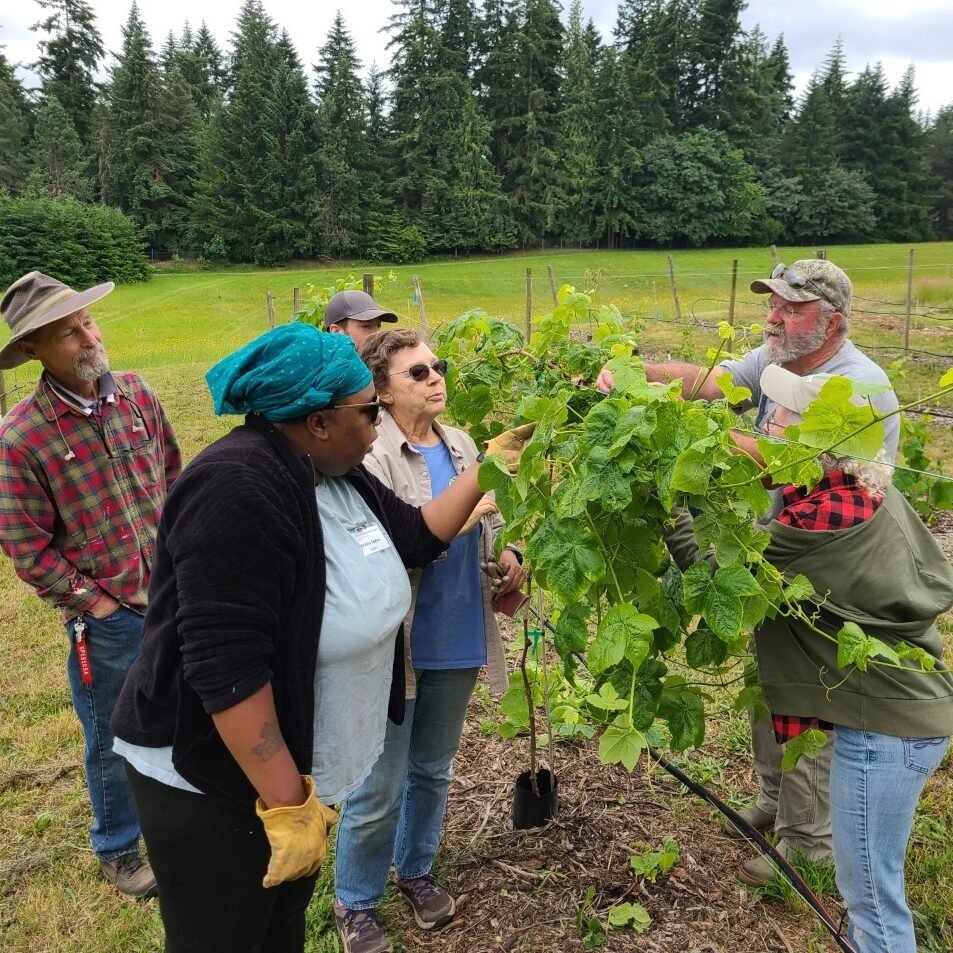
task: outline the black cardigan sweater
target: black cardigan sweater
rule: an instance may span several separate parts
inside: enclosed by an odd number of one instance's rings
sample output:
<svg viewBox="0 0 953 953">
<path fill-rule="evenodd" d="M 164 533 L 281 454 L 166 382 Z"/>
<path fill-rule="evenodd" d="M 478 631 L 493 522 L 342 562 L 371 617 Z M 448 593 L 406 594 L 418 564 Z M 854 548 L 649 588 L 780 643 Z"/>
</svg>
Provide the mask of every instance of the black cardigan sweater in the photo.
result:
<svg viewBox="0 0 953 953">
<path fill-rule="evenodd" d="M 315 664 L 327 583 L 324 547 L 310 463 L 297 455 L 286 439 L 263 419 L 250 415 L 243 424 L 207 448 L 190 463 L 170 492 L 160 521 L 140 655 L 130 670 L 112 715 L 115 736 L 145 747 L 172 746 L 173 764 L 183 777 L 206 794 L 249 808 L 257 794 L 221 739 L 210 716 L 237 704 L 271 682 L 281 734 L 301 774 L 312 768 Z M 361 466 L 346 476 L 378 518 L 408 568 L 424 566 L 447 547 L 429 530 L 418 509 L 405 503 Z M 396 641 L 388 715 L 399 724 L 404 710 L 403 630 Z"/>
</svg>

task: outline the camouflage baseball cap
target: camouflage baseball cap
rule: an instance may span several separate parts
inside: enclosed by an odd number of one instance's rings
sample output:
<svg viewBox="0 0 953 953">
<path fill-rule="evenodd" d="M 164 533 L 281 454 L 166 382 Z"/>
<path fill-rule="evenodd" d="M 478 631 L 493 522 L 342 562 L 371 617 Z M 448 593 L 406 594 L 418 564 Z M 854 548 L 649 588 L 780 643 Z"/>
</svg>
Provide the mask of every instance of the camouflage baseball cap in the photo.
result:
<svg viewBox="0 0 953 953">
<path fill-rule="evenodd" d="M 769 279 L 758 279 L 751 283 L 750 290 L 757 294 L 776 293 L 788 302 L 804 302 L 822 299 L 826 300 L 845 316 L 849 317 L 851 309 L 852 283 L 844 271 L 826 259 L 808 259 L 796 261 L 790 267 L 779 263 Z"/>
</svg>

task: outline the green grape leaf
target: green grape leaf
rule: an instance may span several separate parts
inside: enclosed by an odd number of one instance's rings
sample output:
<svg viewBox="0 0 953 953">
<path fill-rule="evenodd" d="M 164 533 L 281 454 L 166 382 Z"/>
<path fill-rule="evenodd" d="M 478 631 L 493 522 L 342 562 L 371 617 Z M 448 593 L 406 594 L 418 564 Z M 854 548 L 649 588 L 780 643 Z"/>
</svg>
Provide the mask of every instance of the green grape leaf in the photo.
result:
<svg viewBox="0 0 953 953">
<path fill-rule="evenodd" d="M 585 699 L 586 703 L 602 711 L 620 711 L 628 707 L 627 701 L 619 696 L 614 686 L 609 682 L 604 682 L 600 687 L 599 692 L 590 694 Z"/>
<path fill-rule="evenodd" d="M 798 428 L 798 441 L 805 446 L 821 451 L 833 447 L 833 452 L 837 457 L 851 455 L 873 458 L 883 445 L 884 429 L 874 410 L 868 405 L 858 407 L 849 400 L 854 391 L 851 380 L 840 377 L 833 377 L 824 384 L 818 397 L 809 405 Z"/>
<path fill-rule="evenodd" d="M 632 502 L 632 482 L 614 461 L 608 457 L 608 453 L 603 447 L 596 447 L 590 454 L 585 464 L 585 472 L 580 489 L 580 494 L 587 500 L 600 500 L 602 508 L 608 512 L 618 512 L 625 509 Z"/>
<path fill-rule="evenodd" d="M 658 626 L 657 620 L 640 613 L 633 605 L 621 604 L 612 607 L 602 619 L 587 658 L 589 670 L 597 675 L 618 664 L 625 656 L 636 670 L 648 655 L 652 645 L 652 633 Z"/>
<path fill-rule="evenodd" d="M 469 389 L 457 391 L 454 396 L 448 409 L 452 417 L 462 424 L 476 424 L 482 422 L 485 417 L 492 412 L 494 405 L 493 393 L 489 385 L 479 384 Z"/>
<path fill-rule="evenodd" d="M 741 566 L 720 567 L 712 574 L 708 563 L 701 562 L 692 567 L 684 574 L 685 600 L 686 606 L 691 613 L 702 615 L 713 633 L 728 644 L 734 642 L 740 634 L 744 612 L 742 597 L 763 596 L 761 588 L 749 571 Z"/>
<path fill-rule="evenodd" d="M 953 366 L 944 373 L 939 382 L 939 387 L 942 388 L 953 386 Z"/>
<path fill-rule="evenodd" d="M 561 520 L 550 514 L 534 532 L 526 547 L 526 556 L 541 579 L 541 584 L 567 603 L 576 602 L 605 571 L 605 564 L 598 538 L 587 528 L 582 527 L 576 522 Z"/>
<path fill-rule="evenodd" d="M 775 484 L 814 487 L 823 476 L 823 469 L 814 457 L 809 456 L 805 448 L 796 443 L 780 443 L 761 437 L 757 442 L 758 451 L 764 459 L 772 480 Z"/>
<path fill-rule="evenodd" d="M 628 771 L 632 772 L 646 746 L 644 734 L 628 725 L 628 715 L 619 715 L 613 724 L 608 726 L 600 737 L 598 756 L 602 764 L 623 764 Z"/>
<path fill-rule="evenodd" d="M 930 504 L 934 509 L 941 510 L 945 510 L 953 508 L 953 480 L 945 479 L 937 479 L 932 482 L 929 495 L 930 499 Z"/>
<path fill-rule="evenodd" d="M 736 386 L 733 381 L 733 375 L 729 372 L 725 372 L 715 377 L 715 382 L 726 398 L 730 405 L 738 405 L 743 403 L 751 398 L 752 393 L 749 388 L 741 386 Z"/>
<path fill-rule="evenodd" d="M 931 672 L 936 670 L 937 659 L 927 651 L 921 647 L 915 647 L 901 641 L 894 648 L 898 659 L 904 659 L 919 663 L 921 671 Z"/>
<path fill-rule="evenodd" d="M 814 587 L 808 578 L 802 574 L 797 574 L 784 588 L 783 592 L 786 599 L 792 603 L 803 601 L 808 599 L 815 594 Z"/>
<path fill-rule="evenodd" d="M 844 623 L 837 637 L 838 644 L 837 661 L 839 667 L 844 668 L 854 665 L 863 672 L 867 671 L 868 663 L 872 658 L 881 657 L 898 664 L 900 659 L 896 651 L 880 640 L 866 635 L 858 625 L 849 621 Z"/>
<path fill-rule="evenodd" d="M 554 645 L 557 652 L 563 660 L 569 659 L 573 653 L 585 653 L 588 643 L 588 622 L 591 611 L 587 605 L 580 603 L 576 603 L 566 607 L 561 611 L 555 624 Z"/>
<path fill-rule="evenodd" d="M 508 490 L 513 479 L 499 454 L 494 454 L 485 458 L 478 469 L 478 481 L 480 489 L 486 492 L 502 490 Z"/>
<path fill-rule="evenodd" d="M 816 728 L 810 728 L 788 741 L 785 745 L 781 765 L 783 771 L 791 771 L 802 757 L 816 758 L 825 745 L 827 738 L 824 732 Z"/>
<path fill-rule="evenodd" d="M 735 698 L 732 706 L 735 711 L 749 711 L 754 719 L 769 715 L 763 691 L 759 684 L 748 685 L 741 689 Z"/>
<path fill-rule="evenodd" d="M 708 628 L 700 627 L 689 635 L 685 643 L 686 660 L 688 665 L 693 668 L 703 668 L 720 665 L 727 658 L 728 646 Z"/>
<path fill-rule="evenodd" d="M 529 395 L 523 398 L 517 408 L 516 413 L 517 418 L 523 418 L 529 421 L 536 421 L 541 425 L 561 426 L 566 422 L 568 415 L 568 409 L 565 392 L 557 392 L 553 397 L 544 397 L 536 395 Z"/>
<path fill-rule="evenodd" d="M 611 926 L 616 928 L 630 926 L 637 933 L 643 933 L 651 924 L 652 918 L 642 905 L 626 902 L 613 905 L 608 912 L 608 921 Z"/>
<path fill-rule="evenodd" d="M 681 623 L 681 618 L 678 608 L 677 594 L 669 592 L 661 580 L 644 569 L 638 568 L 636 574 L 636 601 L 640 608 L 659 622 L 660 626 L 674 636 L 678 633 Z M 679 576 L 676 569 L 675 575 Z"/>
<path fill-rule="evenodd" d="M 708 488 L 713 466 L 712 452 L 710 448 L 700 449 L 695 447 L 691 447 L 681 453 L 676 459 L 670 486 L 673 492 L 679 491 L 696 495 L 704 495 Z"/>
<path fill-rule="evenodd" d="M 635 687 L 633 695 L 633 722 L 635 727 L 644 730 L 649 729 L 655 718 L 664 687 L 663 679 L 667 673 L 667 666 L 658 658 L 648 658 L 641 666 L 635 678 Z"/>
<path fill-rule="evenodd" d="M 672 749 L 677 750 L 684 750 L 690 747 L 700 747 L 704 740 L 705 728 L 704 702 L 697 692 L 683 684 L 672 686 L 671 678 L 663 691 L 658 712 L 667 723 L 671 734 Z"/>
</svg>

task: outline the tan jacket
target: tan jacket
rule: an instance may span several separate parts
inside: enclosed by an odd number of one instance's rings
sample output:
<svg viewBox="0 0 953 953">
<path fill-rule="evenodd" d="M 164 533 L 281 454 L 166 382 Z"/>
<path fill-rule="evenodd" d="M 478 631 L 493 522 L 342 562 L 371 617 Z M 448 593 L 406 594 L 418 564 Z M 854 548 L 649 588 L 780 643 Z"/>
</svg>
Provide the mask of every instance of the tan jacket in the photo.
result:
<svg viewBox="0 0 953 953">
<path fill-rule="evenodd" d="M 389 413 L 384 410 L 372 450 L 363 464 L 401 499 L 417 507 L 432 501 L 432 492 L 428 468 L 422 455 L 411 446 Z M 480 572 L 483 601 L 484 632 L 487 650 L 487 670 L 491 691 L 502 694 L 507 688 L 507 670 L 502 638 L 492 607 L 492 593 L 489 576 Z M 476 458 L 478 451 L 472 439 L 464 431 L 434 422 L 434 429 L 449 450 L 455 471 L 459 473 Z M 415 697 L 416 686 L 411 655 L 410 638 L 421 572 L 414 570 L 409 573 L 412 590 L 411 607 L 406 617 L 405 662 L 407 699 Z M 493 556 L 495 537 L 504 524 L 498 513 L 483 517 L 481 540 L 483 560 Z"/>
</svg>

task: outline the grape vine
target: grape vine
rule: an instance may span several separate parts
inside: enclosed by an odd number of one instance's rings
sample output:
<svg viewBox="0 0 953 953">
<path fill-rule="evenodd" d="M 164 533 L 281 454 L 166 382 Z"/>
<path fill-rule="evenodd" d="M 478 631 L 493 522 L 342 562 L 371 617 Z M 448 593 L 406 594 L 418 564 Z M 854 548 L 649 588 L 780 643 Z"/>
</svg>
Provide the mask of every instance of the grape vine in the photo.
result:
<svg viewBox="0 0 953 953">
<path fill-rule="evenodd" d="M 839 377 L 829 382 L 798 428 L 789 428 L 786 442 L 758 439 L 765 466 L 738 452 L 730 433 L 752 425 L 730 407 L 749 394 L 724 375 L 717 379 L 725 397 L 710 402 L 681 399 L 681 382 L 661 386 L 647 382 L 638 355 L 638 331 L 612 304 L 594 308 L 590 297 L 563 285 L 554 311 L 535 321 L 528 342 L 517 327 L 473 309 L 439 328 L 436 351 L 450 362 L 448 415 L 479 442 L 508 427 L 531 420 L 539 424 L 514 475 L 491 455 L 481 468 L 481 487 L 493 492 L 507 527 L 499 543 L 522 541 L 536 584 L 547 593 L 556 651 L 564 664 L 561 677 L 550 680 L 552 710 L 567 718 L 552 733 L 571 737 L 587 724 L 600 731 L 600 758 L 632 768 L 648 744 L 680 750 L 703 743 L 707 685 L 733 680 L 737 659 L 746 658 L 749 635 L 763 619 L 780 613 L 798 617 L 823 638 L 835 638 L 814 625 L 820 596 L 803 575 L 787 579 L 762 557 L 770 537 L 756 522 L 771 503 L 761 479 L 772 475 L 776 482 L 814 484 L 822 472 L 816 458 L 825 451 L 873 457 L 883 441 L 883 425 L 872 405 L 857 406 L 849 400 L 853 393 L 871 393 Z M 849 623 L 836 635 L 842 669 L 878 664 L 927 670 L 934 661 L 921 650 L 902 645 L 888 646 Z M 700 548 L 715 553 L 715 565 L 702 560 L 682 574 L 669 557 L 664 541 L 678 512 L 691 507 Z M 761 703 L 756 673 L 749 663 L 738 683 L 737 706 L 754 707 Z M 514 681 L 503 706 L 514 731 L 522 727 L 518 685 Z M 737 332 L 724 323 L 708 361 L 713 368 Z M 605 364 L 614 372 L 614 390 L 606 397 L 592 385 Z M 953 389 L 953 371 L 947 373 L 930 400 Z M 677 648 L 693 674 L 672 671 Z M 575 681 L 583 658 L 591 680 Z"/>
</svg>

